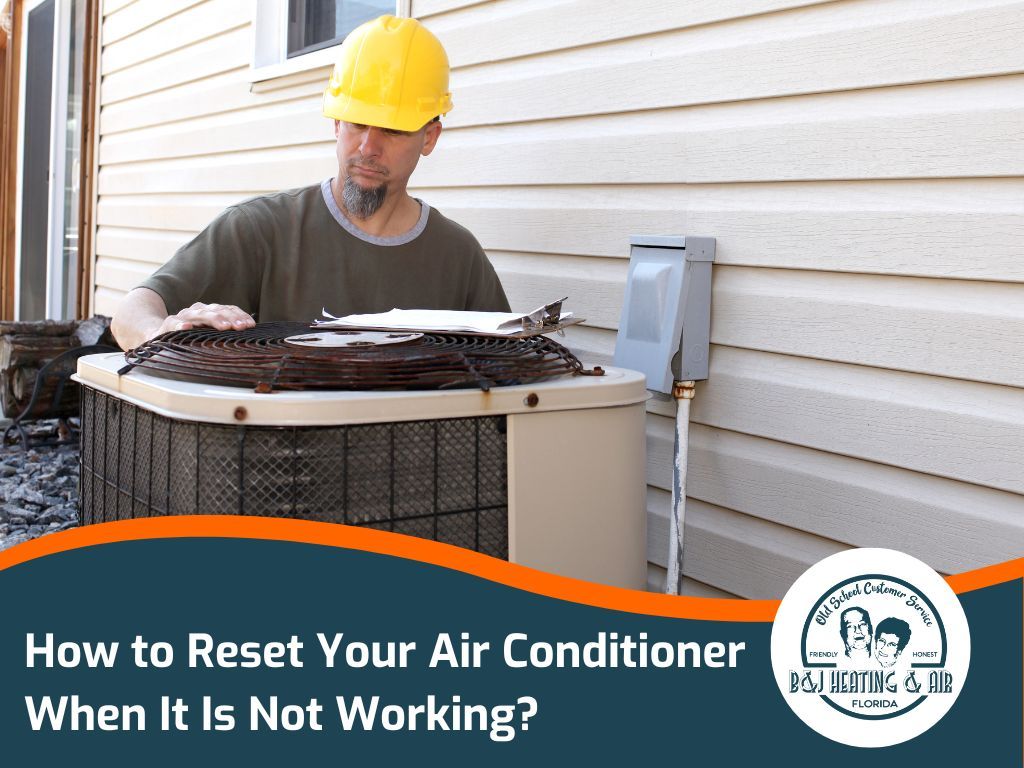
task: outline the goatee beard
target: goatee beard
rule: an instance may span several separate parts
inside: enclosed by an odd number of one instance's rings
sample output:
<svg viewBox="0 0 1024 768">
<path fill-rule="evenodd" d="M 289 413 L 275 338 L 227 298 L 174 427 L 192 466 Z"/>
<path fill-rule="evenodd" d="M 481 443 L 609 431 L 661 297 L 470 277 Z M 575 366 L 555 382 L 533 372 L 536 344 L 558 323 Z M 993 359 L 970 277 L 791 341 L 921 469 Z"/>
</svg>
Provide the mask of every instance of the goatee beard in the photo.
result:
<svg viewBox="0 0 1024 768">
<path fill-rule="evenodd" d="M 377 212 L 385 199 L 387 190 L 385 183 L 369 189 L 362 187 L 354 181 L 350 175 L 345 177 L 342 192 L 342 198 L 347 211 L 352 216 L 359 219 L 367 219 Z"/>
</svg>

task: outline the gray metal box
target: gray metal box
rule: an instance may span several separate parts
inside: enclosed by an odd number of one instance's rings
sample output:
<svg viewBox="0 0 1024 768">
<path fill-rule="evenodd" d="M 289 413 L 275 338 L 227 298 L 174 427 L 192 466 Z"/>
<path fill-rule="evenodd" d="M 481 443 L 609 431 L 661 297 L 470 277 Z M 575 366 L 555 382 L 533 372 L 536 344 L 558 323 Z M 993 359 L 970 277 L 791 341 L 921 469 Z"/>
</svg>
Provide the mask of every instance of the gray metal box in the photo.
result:
<svg viewBox="0 0 1024 768">
<path fill-rule="evenodd" d="M 710 330 L 711 276 L 716 242 L 714 238 L 685 236 L 633 236 L 625 297 L 614 356 L 614 365 L 643 372 L 646 376 L 648 389 L 670 394 L 673 382 L 707 379 Z"/>
</svg>

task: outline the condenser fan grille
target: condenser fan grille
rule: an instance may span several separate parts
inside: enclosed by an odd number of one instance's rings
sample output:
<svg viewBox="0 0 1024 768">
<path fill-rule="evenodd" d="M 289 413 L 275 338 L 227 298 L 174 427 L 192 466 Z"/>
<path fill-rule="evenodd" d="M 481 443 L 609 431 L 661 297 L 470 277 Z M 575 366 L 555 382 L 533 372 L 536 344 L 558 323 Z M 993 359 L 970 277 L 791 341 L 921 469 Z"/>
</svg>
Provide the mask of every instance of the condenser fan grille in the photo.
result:
<svg viewBox="0 0 1024 768">
<path fill-rule="evenodd" d="M 567 348 L 543 336 L 512 338 L 429 333 L 419 334 L 388 333 L 364 334 L 355 331 L 316 329 L 301 323 L 265 323 L 244 331 L 221 331 L 204 328 L 170 332 L 129 352 L 123 373 L 137 367 L 182 378 L 226 385 L 250 387 L 261 393 L 276 390 L 411 390 L 477 387 L 487 390 L 494 386 L 528 383 L 570 373 L 591 374 Z"/>
<path fill-rule="evenodd" d="M 294 518 L 363 526 L 437 540 L 508 559 L 508 537 L 506 417 L 500 416 L 319 427 L 228 426 L 168 418 L 83 385 L 80 514 L 83 524 L 156 516 L 190 514 L 234 514 Z"/>
</svg>

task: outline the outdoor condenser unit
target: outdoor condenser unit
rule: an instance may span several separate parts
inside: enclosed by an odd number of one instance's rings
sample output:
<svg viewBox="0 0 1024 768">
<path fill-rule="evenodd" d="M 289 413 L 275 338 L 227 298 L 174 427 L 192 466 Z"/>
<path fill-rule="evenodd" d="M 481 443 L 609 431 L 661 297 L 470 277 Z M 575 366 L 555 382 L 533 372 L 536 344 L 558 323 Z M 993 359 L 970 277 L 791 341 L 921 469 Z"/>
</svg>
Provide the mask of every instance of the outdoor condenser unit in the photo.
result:
<svg viewBox="0 0 1024 768">
<path fill-rule="evenodd" d="M 85 524 L 161 515 L 236 514 L 299 518 L 363 526 L 444 541 L 549 572 L 641 590 L 646 582 L 644 403 L 647 395 L 642 375 L 625 369 L 587 370 L 567 351 L 543 337 L 525 340 L 385 334 L 323 333 L 276 324 L 229 336 L 209 329 L 178 332 L 128 356 L 135 368 L 125 374 L 125 356 L 119 353 L 82 357 L 76 378 L 82 386 L 81 521 Z M 335 353 L 317 348 L 348 343 L 346 368 L 334 366 Z M 506 351 L 517 343 L 526 350 L 527 368 L 519 368 Z"/>
</svg>

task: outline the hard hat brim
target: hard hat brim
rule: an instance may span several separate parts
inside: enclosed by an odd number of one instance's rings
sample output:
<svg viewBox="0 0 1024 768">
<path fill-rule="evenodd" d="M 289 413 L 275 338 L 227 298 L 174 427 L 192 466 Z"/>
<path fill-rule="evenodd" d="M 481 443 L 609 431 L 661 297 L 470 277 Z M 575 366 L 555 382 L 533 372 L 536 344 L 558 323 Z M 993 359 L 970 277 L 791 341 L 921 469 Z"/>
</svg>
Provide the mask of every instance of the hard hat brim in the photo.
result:
<svg viewBox="0 0 1024 768">
<path fill-rule="evenodd" d="M 401 110 L 393 107 L 366 103 L 353 98 L 335 97 L 329 92 L 324 94 L 323 116 L 346 122 L 408 132 L 414 132 L 419 130 L 436 116 L 447 113 L 451 108 L 450 96 L 446 95 L 438 109 L 427 109 L 415 114 L 409 114 L 408 110 Z"/>
</svg>

